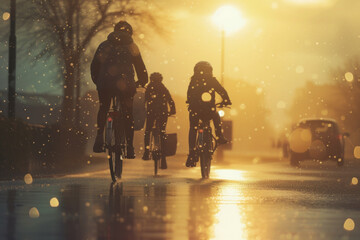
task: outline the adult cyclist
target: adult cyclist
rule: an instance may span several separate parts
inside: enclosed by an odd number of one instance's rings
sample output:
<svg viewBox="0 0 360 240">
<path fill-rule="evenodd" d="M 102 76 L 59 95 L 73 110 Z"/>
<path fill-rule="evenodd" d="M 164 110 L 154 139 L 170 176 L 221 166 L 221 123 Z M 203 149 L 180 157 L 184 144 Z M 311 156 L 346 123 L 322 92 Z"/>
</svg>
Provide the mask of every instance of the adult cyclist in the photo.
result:
<svg viewBox="0 0 360 240">
<path fill-rule="evenodd" d="M 120 99 L 120 103 L 122 110 L 125 115 L 125 133 L 127 144 L 127 154 L 126 158 L 135 158 L 135 154 L 133 144 L 134 131 L 133 108 L 133 98 L 136 92 L 136 87 L 141 86 L 145 86 L 148 81 L 148 74 L 138 47 L 134 42 L 132 38 L 133 30 L 130 24 L 125 21 L 121 21 L 116 24 L 113 32 L 108 35 L 107 39 L 99 45 L 91 64 L 91 76 L 93 81 L 96 85 L 99 97 L 100 106 L 97 118 L 97 134 L 93 149 L 94 152 L 104 152 L 104 139 L 103 134 L 106 121 L 106 116 L 109 109 L 112 96 L 117 95 Z M 135 78 L 134 67 L 139 81 L 135 82 Z"/>
</svg>

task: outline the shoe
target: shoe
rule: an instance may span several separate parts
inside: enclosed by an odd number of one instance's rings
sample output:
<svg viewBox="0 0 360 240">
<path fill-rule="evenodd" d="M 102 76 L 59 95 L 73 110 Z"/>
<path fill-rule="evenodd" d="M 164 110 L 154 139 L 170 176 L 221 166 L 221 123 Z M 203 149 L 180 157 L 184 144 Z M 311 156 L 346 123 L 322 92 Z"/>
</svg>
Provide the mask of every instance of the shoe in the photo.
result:
<svg viewBox="0 0 360 240">
<path fill-rule="evenodd" d="M 100 153 L 105 152 L 104 147 L 104 143 L 103 136 L 101 135 L 97 135 L 95 141 L 94 145 L 93 146 L 93 152 L 98 153 Z"/>
<path fill-rule="evenodd" d="M 220 137 L 219 135 L 219 139 L 218 137 L 217 142 L 219 145 L 226 144 L 229 142 L 222 134 Z"/>
<path fill-rule="evenodd" d="M 190 153 L 188 156 L 186 163 L 186 167 L 194 167 L 196 166 L 197 158 L 195 154 L 196 153 Z"/>
<path fill-rule="evenodd" d="M 142 160 L 150 160 L 150 151 L 147 149 L 145 149 L 145 151 L 143 155 Z"/>
<path fill-rule="evenodd" d="M 129 159 L 134 159 L 135 157 L 134 147 L 132 146 L 127 146 L 127 151 L 126 158 Z"/>
<path fill-rule="evenodd" d="M 163 156 L 160 162 L 160 169 L 167 169 L 167 164 L 165 156 L 164 158 Z"/>
</svg>

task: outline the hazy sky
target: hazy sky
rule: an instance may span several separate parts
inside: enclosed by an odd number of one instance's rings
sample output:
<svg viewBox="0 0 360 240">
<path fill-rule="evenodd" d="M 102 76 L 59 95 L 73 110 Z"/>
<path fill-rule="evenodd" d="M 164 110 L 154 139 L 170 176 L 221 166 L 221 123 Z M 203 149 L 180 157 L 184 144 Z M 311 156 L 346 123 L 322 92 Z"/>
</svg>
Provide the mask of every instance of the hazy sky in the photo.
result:
<svg viewBox="0 0 360 240">
<path fill-rule="evenodd" d="M 294 89 L 302 85 L 309 80 L 321 83 L 329 80 L 330 70 L 342 64 L 345 59 L 360 54 L 360 16 L 358 12 L 360 8 L 360 1 L 354 0 L 284 0 L 276 1 L 264 0 L 242 1 L 227 1 L 209 0 L 193 1 L 185 0 L 183 1 L 163 1 L 167 4 L 158 2 L 178 20 L 174 28 L 173 38 L 169 42 L 162 41 L 153 43 L 154 48 L 145 52 L 144 56 L 150 71 L 159 71 L 163 73 L 170 89 L 179 94 L 184 94 L 194 65 L 198 60 L 207 60 L 213 65 L 215 75 L 219 77 L 220 69 L 220 49 L 221 43 L 220 32 L 212 22 L 211 17 L 217 8 L 225 4 L 232 5 L 240 10 L 247 23 L 243 29 L 226 37 L 225 72 L 225 87 L 230 87 L 236 85 L 230 79 L 236 80 L 240 78 L 263 87 L 270 110 L 273 111 L 274 119 L 278 116 L 283 117 L 284 109 L 278 109 L 277 106 L 289 106 Z"/>
<path fill-rule="evenodd" d="M 276 107 L 288 107 L 294 90 L 309 80 L 321 83 L 329 79 L 330 69 L 341 65 L 346 58 L 360 54 L 360 0 L 243 0 L 233 1 L 211 0 L 199 0 L 195 1 L 185 0 L 160 0 L 155 2 L 171 17 L 168 24 L 172 32 L 169 38 L 165 40 L 152 35 L 135 31 L 134 34 L 144 34 L 149 47 L 138 44 L 142 53 L 149 72 L 159 71 L 164 75 L 164 81 L 172 93 L 185 96 L 188 83 L 195 63 L 201 60 L 207 60 L 213 65 L 215 75 L 219 78 L 220 68 L 220 48 L 221 44 L 220 31 L 211 21 L 212 14 L 222 5 L 229 4 L 239 9 L 247 22 L 244 28 L 226 37 L 225 62 L 225 87 L 229 88 L 235 85 L 234 81 L 240 79 L 259 85 L 265 93 L 269 108 L 273 113 L 273 119 L 282 118 L 284 110 Z M 20 78 L 18 82 L 18 87 L 27 91 L 48 91 L 42 87 L 53 74 L 48 66 L 43 74 L 43 67 L 34 69 L 28 66 L 18 66 Z M 0 61 L 0 89 L 7 87 L 7 76 L 5 70 L 8 61 L 3 57 Z M 236 102 L 235 96 L 231 96 L 236 109 L 241 103 Z M 103 39 L 99 38 L 94 41 L 97 46 Z M 20 72 L 28 68 L 26 75 Z"/>
</svg>

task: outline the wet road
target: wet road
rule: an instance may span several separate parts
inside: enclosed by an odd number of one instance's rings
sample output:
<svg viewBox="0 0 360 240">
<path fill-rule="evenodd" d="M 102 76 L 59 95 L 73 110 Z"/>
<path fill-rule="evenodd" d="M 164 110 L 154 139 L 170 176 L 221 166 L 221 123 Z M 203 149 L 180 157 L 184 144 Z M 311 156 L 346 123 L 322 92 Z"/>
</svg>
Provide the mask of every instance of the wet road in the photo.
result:
<svg viewBox="0 0 360 240">
<path fill-rule="evenodd" d="M 0 239 L 345 239 L 360 239 L 360 188 L 357 180 L 360 176 L 360 162 L 350 161 L 340 169 L 333 162 L 323 163 L 305 162 L 301 169 L 291 168 L 286 161 L 262 161 L 258 159 L 228 158 L 224 164 L 214 164 L 210 180 L 200 180 L 200 168 L 188 169 L 183 166 L 183 159 L 170 158 L 168 162 L 169 169 L 160 171 L 160 177 L 152 177 L 152 162 L 144 162 L 138 159 L 125 161 L 123 179 L 116 184 L 112 184 L 105 164 L 92 165 L 88 167 L 89 172 L 54 178 L 35 179 L 30 185 L 23 181 L 1 182 L 0 189 Z"/>
</svg>

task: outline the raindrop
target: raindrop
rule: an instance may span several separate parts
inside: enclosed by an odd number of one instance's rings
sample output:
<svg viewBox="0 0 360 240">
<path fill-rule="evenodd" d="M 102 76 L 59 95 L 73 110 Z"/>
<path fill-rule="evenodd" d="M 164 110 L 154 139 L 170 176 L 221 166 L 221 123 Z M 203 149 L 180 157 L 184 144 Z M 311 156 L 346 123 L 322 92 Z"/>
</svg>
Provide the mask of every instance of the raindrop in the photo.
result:
<svg viewBox="0 0 360 240">
<path fill-rule="evenodd" d="M 33 183 L 33 179 L 30 173 L 29 173 L 25 175 L 24 178 L 24 182 L 27 184 L 32 184 Z"/>
<path fill-rule="evenodd" d="M 32 218 L 39 218 L 40 215 L 38 209 L 35 207 L 34 207 L 30 209 L 29 212 L 29 217 Z"/>
<path fill-rule="evenodd" d="M 321 115 L 326 116 L 328 115 L 328 110 L 327 109 L 323 109 L 321 112 Z"/>
<path fill-rule="evenodd" d="M 346 74 L 345 72 L 345 77 L 346 81 L 351 82 L 354 80 L 354 77 L 352 73 L 351 72 L 347 72 Z"/>
<path fill-rule="evenodd" d="M 277 108 L 280 109 L 285 109 L 286 107 L 286 103 L 283 101 L 279 101 L 277 104 Z"/>
<path fill-rule="evenodd" d="M 237 116 L 238 115 L 238 111 L 235 109 L 231 109 L 230 111 L 230 115 L 233 116 Z"/>
<path fill-rule="evenodd" d="M 349 231 L 353 231 L 355 227 L 355 223 L 354 222 L 351 218 L 347 218 L 345 222 L 344 221 L 344 226 L 343 226 L 345 230 Z"/>
<path fill-rule="evenodd" d="M 354 149 L 354 156 L 356 159 L 360 159 L 360 146 L 356 146 Z"/>
<path fill-rule="evenodd" d="M 143 212 L 146 214 L 148 211 L 148 207 L 146 206 L 143 207 Z"/>
<path fill-rule="evenodd" d="M 208 102 L 211 101 L 211 97 L 212 98 L 210 93 L 208 92 L 204 92 L 201 97 L 202 97 L 202 101 L 204 102 Z"/>
<path fill-rule="evenodd" d="M 304 72 L 304 67 L 300 65 L 299 64 L 296 68 L 296 73 L 301 74 Z"/>
<path fill-rule="evenodd" d="M 4 21 L 7 21 L 10 17 L 10 13 L 8 12 L 4 12 L 2 17 Z"/>
<path fill-rule="evenodd" d="M 351 183 L 353 185 L 357 185 L 358 183 L 358 178 L 354 177 L 353 176 Z"/>
<path fill-rule="evenodd" d="M 50 199 L 50 206 L 54 208 L 55 208 L 59 206 L 59 202 L 57 198 L 55 197 L 54 197 Z"/>
</svg>

